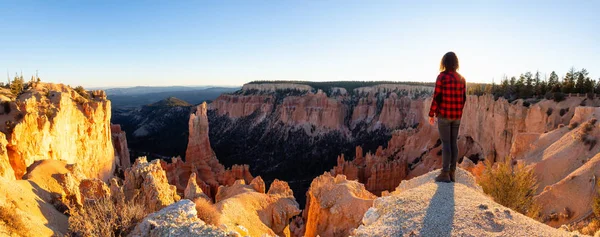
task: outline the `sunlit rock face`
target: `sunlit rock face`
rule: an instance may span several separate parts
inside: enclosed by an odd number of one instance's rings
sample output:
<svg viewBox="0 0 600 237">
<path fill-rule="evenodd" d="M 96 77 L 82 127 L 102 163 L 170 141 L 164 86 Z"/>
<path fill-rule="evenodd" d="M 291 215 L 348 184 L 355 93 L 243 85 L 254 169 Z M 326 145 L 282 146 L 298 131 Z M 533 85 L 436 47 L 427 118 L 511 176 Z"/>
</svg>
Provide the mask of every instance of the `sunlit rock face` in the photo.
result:
<svg viewBox="0 0 600 237">
<path fill-rule="evenodd" d="M 182 236 L 195 236 L 218 237 L 236 236 L 233 234 L 227 233 L 216 227 L 208 225 L 198 218 L 195 204 L 189 200 L 185 199 L 172 204 L 159 211 L 149 215 L 137 225 L 129 236 L 136 237 L 152 236 L 157 237 Z"/>
<path fill-rule="evenodd" d="M 459 160 L 468 159 L 474 164 L 469 170 L 479 174 L 483 167 L 479 162 L 486 159 L 494 161 L 502 161 L 510 157 L 520 156 L 528 149 L 529 144 L 539 138 L 540 134 L 556 129 L 561 124 L 568 124 L 572 117 L 586 117 L 577 115 L 576 108 L 584 99 L 574 97 L 558 103 L 553 101 L 543 100 L 537 103 L 526 106 L 521 99 L 510 103 L 503 98 L 495 99 L 491 96 L 468 96 L 464 111 L 458 136 Z M 392 133 L 392 138 L 387 142 L 387 146 L 364 154 L 364 148 L 360 146 L 356 148 L 355 157 L 347 160 L 345 156 L 339 155 L 337 164 L 331 171 L 332 175 L 341 174 L 345 175 L 350 179 L 355 179 L 364 184 L 368 190 L 378 195 L 382 192 L 391 190 L 403 180 L 412 178 L 426 173 L 441 167 L 442 160 L 441 151 L 442 147 L 436 122 L 433 126 L 428 123 L 422 122 L 416 128 L 398 129 Z M 418 121 L 423 121 L 427 119 L 431 99 L 426 99 L 420 109 Z M 538 147 L 547 147 L 548 143 Z"/>
<path fill-rule="evenodd" d="M 135 163 L 130 168 L 125 171 L 125 177 L 122 188 L 125 196 L 125 200 L 135 200 L 139 203 L 144 203 L 150 212 L 156 211 L 177 201 L 180 200 L 180 196 L 177 194 L 175 186 L 169 184 L 167 178 L 165 171 L 163 169 L 158 159 L 148 163 L 145 156 L 137 159 Z"/>
<path fill-rule="evenodd" d="M 239 180 L 230 186 L 221 186 L 216 196 L 216 208 L 221 214 L 220 222 L 229 230 L 237 232 L 244 236 L 289 236 L 284 233 L 288 226 L 290 218 L 299 214 L 300 212 L 298 204 L 295 200 L 293 193 L 286 182 L 277 180 L 272 183 L 268 191 L 264 192 L 264 183 L 260 177 L 257 177 L 247 186 L 243 180 Z"/>
<path fill-rule="evenodd" d="M 16 97 L 2 97 L 2 110 L 0 114 L 0 121 L 3 125 L 0 129 L 6 136 L 6 145 L 5 150 L 16 179 L 21 179 L 26 170 L 34 161 L 47 159 L 62 160 L 70 164 L 77 163 L 82 169 L 85 175 L 91 178 L 99 178 L 105 181 L 112 175 L 116 164 L 113 145 L 111 140 L 110 117 L 110 103 L 103 91 L 88 91 L 80 94 L 68 86 L 60 84 L 42 83 L 31 83 L 31 87 Z M 0 165 L 2 159 L 0 155 Z"/>
<path fill-rule="evenodd" d="M 161 160 L 161 165 L 166 171 L 169 182 L 175 186 L 178 192 L 183 193 L 188 185 L 190 177 L 195 173 L 196 183 L 208 197 L 214 197 L 220 185 L 232 185 L 236 180 L 241 179 L 250 182 L 253 178 L 250 173 L 248 165 L 233 165 L 230 169 L 226 169 L 219 161 L 216 156 L 211 147 L 208 135 L 209 133 L 209 127 L 207 113 L 207 104 L 203 103 L 196 107 L 195 113 L 191 114 L 189 120 L 189 137 L 188 146 L 186 152 L 186 161 L 183 161 L 179 158 L 173 158 L 170 164 Z"/>
<path fill-rule="evenodd" d="M 305 236 L 309 237 L 320 236 L 348 236 L 351 230 L 359 226 L 365 212 L 371 207 L 376 196 L 365 189 L 364 185 L 356 181 L 347 180 L 344 175 L 339 175 L 334 177 L 326 173 L 313 180 L 310 188 L 307 193 L 307 200 L 306 207 L 303 213 L 303 218 L 306 224 L 302 235 L 294 234 L 297 236 Z"/>
<path fill-rule="evenodd" d="M 533 169 L 538 182 L 538 189 L 534 198 L 541 207 L 541 218 L 545 223 L 555 227 L 574 222 L 588 216 L 592 211 L 592 194 L 596 187 L 597 177 L 600 177 L 600 145 L 597 144 L 600 137 L 600 124 L 597 120 L 600 116 L 600 108 L 579 106 L 572 108 L 574 115 L 568 124 L 546 133 L 531 133 L 519 136 L 515 140 L 510 154 L 516 161 L 524 164 Z"/>
</svg>

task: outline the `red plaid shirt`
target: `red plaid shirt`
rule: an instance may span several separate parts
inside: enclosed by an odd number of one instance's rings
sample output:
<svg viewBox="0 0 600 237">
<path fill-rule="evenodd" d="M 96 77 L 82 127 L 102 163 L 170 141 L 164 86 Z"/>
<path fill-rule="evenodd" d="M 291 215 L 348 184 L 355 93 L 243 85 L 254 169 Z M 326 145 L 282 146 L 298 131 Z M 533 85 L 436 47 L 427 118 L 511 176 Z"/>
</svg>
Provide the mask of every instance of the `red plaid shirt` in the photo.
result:
<svg viewBox="0 0 600 237">
<path fill-rule="evenodd" d="M 430 118 L 436 116 L 452 120 L 457 120 L 461 119 L 464 106 L 466 99 L 466 83 L 464 78 L 459 73 L 444 71 L 439 74 L 437 78 L 434 94 L 429 113 Z"/>
</svg>

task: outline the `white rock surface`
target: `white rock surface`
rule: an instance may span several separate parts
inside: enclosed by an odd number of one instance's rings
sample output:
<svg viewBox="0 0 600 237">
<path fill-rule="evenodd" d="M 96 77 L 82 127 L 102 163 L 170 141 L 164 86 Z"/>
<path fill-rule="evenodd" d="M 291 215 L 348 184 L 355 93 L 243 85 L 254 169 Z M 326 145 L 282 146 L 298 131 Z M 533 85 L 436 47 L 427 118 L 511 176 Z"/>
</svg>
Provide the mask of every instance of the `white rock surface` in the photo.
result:
<svg viewBox="0 0 600 237">
<path fill-rule="evenodd" d="M 389 196 L 376 199 L 373 206 L 367 213 L 363 219 L 363 224 L 353 231 L 354 236 L 492 236 L 574 236 L 574 234 L 553 228 L 536 221 L 496 203 L 483 193 L 480 187 L 476 185 L 473 177 L 466 171 L 458 169 L 456 183 L 436 183 L 432 181 L 439 173 L 439 169 L 411 180 L 402 182 L 395 192 Z"/>
<path fill-rule="evenodd" d="M 128 236 L 133 237 L 140 237 L 144 236 L 159 237 L 188 236 L 236 236 L 235 233 L 227 233 L 213 226 L 208 225 L 198 218 L 194 202 L 184 199 L 149 215 L 135 227 L 134 231 Z"/>
</svg>

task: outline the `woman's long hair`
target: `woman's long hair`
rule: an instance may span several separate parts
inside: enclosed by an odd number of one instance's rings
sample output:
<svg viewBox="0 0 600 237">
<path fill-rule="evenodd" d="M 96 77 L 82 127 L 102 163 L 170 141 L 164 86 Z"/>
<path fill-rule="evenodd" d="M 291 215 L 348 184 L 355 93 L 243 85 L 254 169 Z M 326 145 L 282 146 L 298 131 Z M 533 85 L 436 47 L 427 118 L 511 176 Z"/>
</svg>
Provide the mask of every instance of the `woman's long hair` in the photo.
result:
<svg viewBox="0 0 600 237">
<path fill-rule="evenodd" d="M 453 52 L 447 52 L 442 58 L 440 64 L 440 72 L 447 71 L 451 71 L 456 72 L 459 68 L 459 62 L 457 57 L 455 53 Z"/>
</svg>

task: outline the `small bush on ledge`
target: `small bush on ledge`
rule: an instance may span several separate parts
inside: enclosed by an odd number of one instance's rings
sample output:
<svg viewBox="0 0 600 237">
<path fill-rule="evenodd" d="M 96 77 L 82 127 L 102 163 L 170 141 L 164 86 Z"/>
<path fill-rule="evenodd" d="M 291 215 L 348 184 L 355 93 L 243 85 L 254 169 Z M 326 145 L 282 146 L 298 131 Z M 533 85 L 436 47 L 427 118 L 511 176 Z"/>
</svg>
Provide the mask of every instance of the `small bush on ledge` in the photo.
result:
<svg viewBox="0 0 600 237">
<path fill-rule="evenodd" d="M 484 192 L 492 197 L 498 203 L 519 212 L 523 214 L 528 214 L 535 219 L 539 218 L 536 213 L 538 208 L 534 203 L 533 197 L 538 186 L 532 170 L 527 168 L 522 164 L 512 165 L 509 158 L 504 162 L 499 162 L 494 165 L 489 160 L 484 171 L 478 180 L 479 185 L 482 187 Z"/>
</svg>

